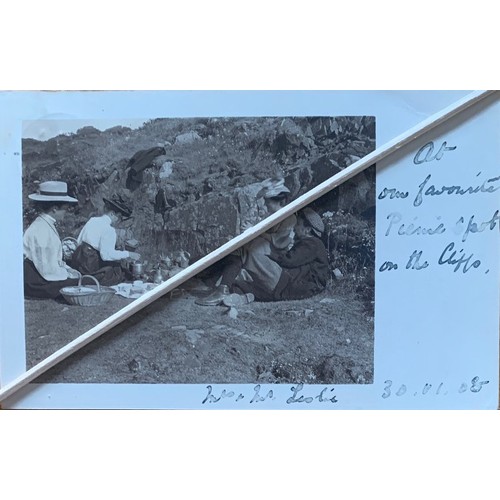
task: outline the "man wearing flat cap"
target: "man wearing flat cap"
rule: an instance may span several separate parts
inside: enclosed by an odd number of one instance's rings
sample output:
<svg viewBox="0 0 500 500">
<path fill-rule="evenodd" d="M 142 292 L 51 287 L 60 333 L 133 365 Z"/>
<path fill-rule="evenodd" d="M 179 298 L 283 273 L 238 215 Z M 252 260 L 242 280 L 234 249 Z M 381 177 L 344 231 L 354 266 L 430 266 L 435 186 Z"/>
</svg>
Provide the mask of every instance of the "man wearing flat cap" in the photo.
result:
<svg viewBox="0 0 500 500">
<path fill-rule="evenodd" d="M 116 249 L 117 234 L 114 225 L 131 217 L 132 212 L 123 199 L 116 196 L 111 199 L 103 198 L 105 213 L 101 216 L 91 218 L 82 229 L 77 239 L 78 245 L 72 257 L 72 266 L 83 274 L 94 276 L 102 285 L 109 286 L 115 285 L 125 280 L 125 272 L 121 265 L 121 259 L 139 260 L 140 256 L 137 252 L 124 251 Z"/>
</svg>

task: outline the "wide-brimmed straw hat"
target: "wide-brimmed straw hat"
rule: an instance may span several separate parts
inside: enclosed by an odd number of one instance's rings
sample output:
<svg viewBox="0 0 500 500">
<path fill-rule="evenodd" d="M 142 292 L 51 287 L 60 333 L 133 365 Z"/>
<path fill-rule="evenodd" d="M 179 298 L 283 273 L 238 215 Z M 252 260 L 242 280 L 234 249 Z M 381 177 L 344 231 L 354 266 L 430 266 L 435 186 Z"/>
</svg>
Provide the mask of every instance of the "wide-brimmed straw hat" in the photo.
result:
<svg viewBox="0 0 500 500">
<path fill-rule="evenodd" d="M 103 202 L 112 210 L 121 214 L 125 218 L 130 218 L 132 214 L 132 210 L 129 208 L 124 200 L 117 196 L 113 196 L 113 199 L 103 198 Z"/>
<path fill-rule="evenodd" d="M 282 194 L 289 194 L 290 190 L 285 186 L 284 179 L 275 179 L 269 178 L 271 179 L 267 179 L 261 183 L 262 187 L 258 194 L 266 198 L 273 198 Z"/>
<path fill-rule="evenodd" d="M 62 181 L 47 181 L 39 184 L 39 188 L 37 193 L 32 194 L 28 195 L 28 198 L 35 201 L 42 201 L 74 203 L 78 203 L 78 200 L 68 195 L 67 183 Z"/>
<path fill-rule="evenodd" d="M 311 227 L 314 233 L 319 237 L 324 233 L 325 227 L 323 221 L 319 215 L 312 209 L 307 207 L 302 210 L 303 216 Z"/>
</svg>

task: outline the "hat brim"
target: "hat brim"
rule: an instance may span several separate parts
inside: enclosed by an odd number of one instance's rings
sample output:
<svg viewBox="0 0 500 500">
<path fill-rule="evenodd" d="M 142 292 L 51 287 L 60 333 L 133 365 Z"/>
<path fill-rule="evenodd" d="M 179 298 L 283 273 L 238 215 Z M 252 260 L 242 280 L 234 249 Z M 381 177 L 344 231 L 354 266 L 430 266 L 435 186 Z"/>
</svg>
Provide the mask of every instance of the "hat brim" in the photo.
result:
<svg viewBox="0 0 500 500">
<path fill-rule="evenodd" d="M 282 194 L 290 194 L 290 190 L 289 190 L 286 188 L 281 188 L 279 189 L 266 191 L 263 196 L 267 199 L 276 197 Z"/>
<path fill-rule="evenodd" d="M 126 207 L 123 206 L 113 201 L 106 198 L 103 198 L 103 202 L 115 211 L 119 212 L 123 217 L 127 219 L 131 217 L 132 215 L 132 211 Z"/>
<path fill-rule="evenodd" d="M 34 201 L 44 201 L 57 202 L 76 203 L 79 201 L 78 200 L 72 197 L 66 195 L 64 196 L 58 195 L 54 196 L 50 195 L 35 194 L 31 194 L 27 196 L 29 197 L 28 198 Z"/>
</svg>

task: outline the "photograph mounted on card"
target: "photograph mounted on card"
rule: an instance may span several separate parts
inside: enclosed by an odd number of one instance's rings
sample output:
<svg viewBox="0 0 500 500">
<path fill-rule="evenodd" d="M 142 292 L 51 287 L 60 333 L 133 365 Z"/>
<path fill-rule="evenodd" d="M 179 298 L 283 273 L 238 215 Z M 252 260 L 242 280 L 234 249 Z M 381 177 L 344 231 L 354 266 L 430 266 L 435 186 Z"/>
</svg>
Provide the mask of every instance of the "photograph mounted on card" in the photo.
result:
<svg viewBox="0 0 500 500">
<path fill-rule="evenodd" d="M 1 123 L 2 130 L 17 130 L 19 143 L 5 139 L 5 166 L 13 187 L 7 194 L 18 220 L 10 219 L 13 246 L 1 251 L 12 263 L 12 293 L 1 300 L 4 313 L 0 370 L 0 393 L 5 407 L 184 408 L 492 408 L 498 405 L 499 261 L 499 211 L 498 140 L 494 123 L 498 112 L 498 95 L 488 92 L 167 92 L 95 93 L 84 113 L 80 93 L 2 94 L 9 111 Z M 114 114 L 118 103 L 126 119 Z"/>
<path fill-rule="evenodd" d="M 145 120 L 133 127 L 61 120 L 48 124 L 43 120 L 23 123 L 24 267 L 27 367 L 31 368 L 52 353 L 212 251 L 375 149 L 375 117 L 354 117 L 296 117 L 159 119 Z M 280 382 L 367 383 L 373 381 L 373 329 L 375 210 L 375 167 L 317 201 L 314 207 L 293 215 L 262 236 L 178 288 L 123 327 L 124 331 L 69 363 L 68 368 L 59 367 L 39 380 L 50 382 L 151 383 L 237 383 Z M 359 348 L 343 352 L 352 342 Z M 220 350 L 229 338 L 232 345 Z"/>
</svg>

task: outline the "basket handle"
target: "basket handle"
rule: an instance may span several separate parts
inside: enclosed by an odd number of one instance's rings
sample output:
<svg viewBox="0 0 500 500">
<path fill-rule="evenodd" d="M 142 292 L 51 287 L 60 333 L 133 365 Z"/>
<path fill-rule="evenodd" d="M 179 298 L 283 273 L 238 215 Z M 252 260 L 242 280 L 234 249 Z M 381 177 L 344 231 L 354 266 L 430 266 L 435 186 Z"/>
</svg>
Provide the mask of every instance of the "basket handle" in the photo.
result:
<svg viewBox="0 0 500 500">
<path fill-rule="evenodd" d="M 100 293 L 101 291 L 100 285 L 98 281 L 94 276 L 88 275 L 80 275 L 79 279 L 78 286 L 81 286 L 83 278 L 89 278 L 93 280 L 97 286 L 97 292 Z"/>
</svg>

